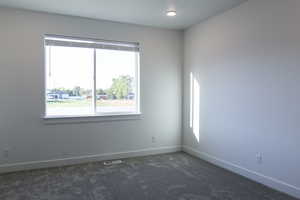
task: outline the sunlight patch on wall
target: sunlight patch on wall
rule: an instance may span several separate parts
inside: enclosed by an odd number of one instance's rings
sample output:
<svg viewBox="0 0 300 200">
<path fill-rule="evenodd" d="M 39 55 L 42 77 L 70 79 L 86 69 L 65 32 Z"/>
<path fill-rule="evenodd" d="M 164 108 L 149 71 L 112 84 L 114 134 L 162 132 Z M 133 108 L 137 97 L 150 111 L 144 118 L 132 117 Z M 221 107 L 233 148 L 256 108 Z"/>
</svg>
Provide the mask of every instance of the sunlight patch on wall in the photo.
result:
<svg viewBox="0 0 300 200">
<path fill-rule="evenodd" d="M 198 81 L 194 76 L 192 72 L 190 74 L 190 127 L 193 131 L 193 133 L 198 143 L 200 140 L 200 86 Z"/>
</svg>

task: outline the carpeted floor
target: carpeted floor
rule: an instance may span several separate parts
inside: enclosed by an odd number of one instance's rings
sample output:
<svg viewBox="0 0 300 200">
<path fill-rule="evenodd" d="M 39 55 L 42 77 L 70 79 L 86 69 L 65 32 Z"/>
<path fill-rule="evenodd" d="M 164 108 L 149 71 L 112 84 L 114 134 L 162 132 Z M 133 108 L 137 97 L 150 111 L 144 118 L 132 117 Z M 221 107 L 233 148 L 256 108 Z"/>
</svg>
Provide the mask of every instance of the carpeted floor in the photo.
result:
<svg viewBox="0 0 300 200">
<path fill-rule="evenodd" d="M 183 153 L 168 154 L 136 158 L 126 159 L 124 164 L 109 166 L 103 166 L 102 162 L 79 165 L 66 167 L 27 171 L 0 175 L 0 199 L 3 200 L 296 200 L 296 199 L 275 191 L 237 175 L 198 159 Z"/>
</svg>

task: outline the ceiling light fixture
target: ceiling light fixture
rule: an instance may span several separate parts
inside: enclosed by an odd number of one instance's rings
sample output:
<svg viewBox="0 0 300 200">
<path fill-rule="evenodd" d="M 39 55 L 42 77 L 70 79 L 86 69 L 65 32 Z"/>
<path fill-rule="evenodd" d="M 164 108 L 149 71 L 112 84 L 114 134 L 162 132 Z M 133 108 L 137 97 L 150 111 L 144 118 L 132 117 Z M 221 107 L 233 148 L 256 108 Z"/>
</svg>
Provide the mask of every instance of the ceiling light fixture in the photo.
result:
<svg viewBox="0 0 300 200">
<path fill-rule="evenodd" d="M 176 11 L 174 10 L 169 10 L 171 11 L 167 11 L 166 15 L 170 17 L 173 17 L 177 15 Z"/>
</svg>

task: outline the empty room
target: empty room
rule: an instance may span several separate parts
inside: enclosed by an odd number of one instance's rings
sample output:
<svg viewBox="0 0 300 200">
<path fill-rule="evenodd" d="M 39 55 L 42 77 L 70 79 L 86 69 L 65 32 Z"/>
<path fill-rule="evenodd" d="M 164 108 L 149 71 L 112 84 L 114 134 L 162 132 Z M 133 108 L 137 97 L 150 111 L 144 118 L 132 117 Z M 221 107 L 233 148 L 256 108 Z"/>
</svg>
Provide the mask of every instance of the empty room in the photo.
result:
<svg viewBox="0 0 300 200">
<path fill-rule="evenodd" d="M 300 0 L 80 0 L 0 0 L 0 200 L 300 200 Z"/>
</svg>

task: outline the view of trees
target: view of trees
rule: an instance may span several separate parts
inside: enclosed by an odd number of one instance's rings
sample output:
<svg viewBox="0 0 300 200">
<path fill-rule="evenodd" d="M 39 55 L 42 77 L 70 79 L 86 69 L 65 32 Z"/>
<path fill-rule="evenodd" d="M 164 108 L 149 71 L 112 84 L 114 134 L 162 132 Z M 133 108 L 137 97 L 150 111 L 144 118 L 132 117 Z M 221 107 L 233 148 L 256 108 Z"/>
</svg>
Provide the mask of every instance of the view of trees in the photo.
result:
<svg viewBox="0 0 300 200">
<path fill-rule="evenodd" d="M 92 90 L 88 90 L 81 88 L 78 86 L 74 87 L 73 89 L 57 88 L 50 90 L 50 93 L 64 93 L 69 95 L 70 96 L 88 96 L 92 94 Z"/>
<path fill-rule="evenodd" d="M 128 98 L 129 94 L 133 92 L 132 84 L 133 78 L 127 75 L 125 77 L 124 75 L 114 79 L 113 78 L 111 87 L 107 89 L 97 89 L 96 94 L 99 95 L 107 95 L 108 100 L 109 99 L 124 99 Z M 84 96 L 88 97 L 92 95 L 92 91 L 91 90 L 87 90 L 83 88 L 77 86 L 72 89 L 58 88 L 53 89 L 48 92 L 53 93 L 64 93 L 69 95 L 70 96 Z"/>
<path fill-rule="evenodd" d="M 112 81 L 112 84 L 110 88 L 108 89 L 97 89 L 97 95 L 107 95 L 109 99 L 122 99 L 127 98 L 129 94 L 133 92 L 132 84 L 133 78 L 127 75 L 128 76 L 119 76 L 118 78 L 114 78 Z"/>
<path fill-rule="evenodd" d="M 118 78 L 114 78 L 113 81 L 111 88 L 107 91 L 107 93 L 110 97 L 118 99 L 123 99 L 127 97 L 128 97 L 129 93 L 133 92 L 132 91 L 132 82 L 133 78 L 129 76 L 121 76 Z"/>
</svg>

